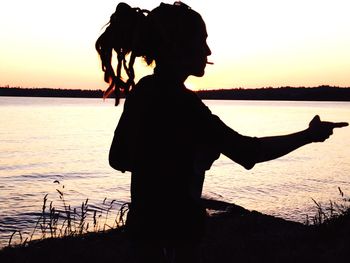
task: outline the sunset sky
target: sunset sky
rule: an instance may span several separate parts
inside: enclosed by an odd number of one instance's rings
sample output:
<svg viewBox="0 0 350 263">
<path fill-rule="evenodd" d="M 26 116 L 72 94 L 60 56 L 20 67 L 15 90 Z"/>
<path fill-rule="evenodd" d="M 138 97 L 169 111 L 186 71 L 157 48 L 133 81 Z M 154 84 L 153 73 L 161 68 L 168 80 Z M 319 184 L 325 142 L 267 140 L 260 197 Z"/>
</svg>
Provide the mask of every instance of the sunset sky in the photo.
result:
<svg viewBox="0 0 350 263">
<path fill-rule="evenodd" d="M 215 1 L 189 0 L 184 2 L 200 13 L 207 24 L 208 42 L 213 54 L 209 59 L 216 64 L 207 66 L 206 75 L 201 78 L 190 78 L 187 82 L 188 87 L 196 89 L 242 87 L 247 88 L 290 86 L 315 86 L 324 84 L 340 86 L 350 86 L 350 0 L 219 0 Z M 103 89 L 107 86 L 103 81 L 103 74 L 100 69 L 100 62 L 94 47 L 95 40 L 102 32 L 103 25 L 107 23 L 118 2 L 110 0 L 3 0 L 0 7 L 0 86 L 8 85 L 12 86 L 91 89 Z M 160 1 L 151 0 L 125 1 L 133 7 L 152 9 L 159 5 Z M 138 79 L 151 71 L 141 60 L 135 68 Z M 170 4 L 174 1 L 163 1 Z"/>
</svg>

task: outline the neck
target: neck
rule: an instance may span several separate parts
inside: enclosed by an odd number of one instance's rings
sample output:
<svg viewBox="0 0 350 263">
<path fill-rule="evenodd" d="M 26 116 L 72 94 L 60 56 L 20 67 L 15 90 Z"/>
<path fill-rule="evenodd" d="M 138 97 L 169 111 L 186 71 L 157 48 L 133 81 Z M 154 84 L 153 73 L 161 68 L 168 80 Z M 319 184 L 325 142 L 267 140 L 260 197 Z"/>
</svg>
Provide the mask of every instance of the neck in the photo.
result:
<svg viewBox="0 0 350 263">
<path fill-rule="evenodd" d="M 183 85 L 186 80 L 188 76 L 189 75 L 185 74 L 177 69 L 172 68 L 168 67 L 161 67 L 157 66 L 154 70 L 154 75 L 169 82 L 170 82 Z"/>
</svg>

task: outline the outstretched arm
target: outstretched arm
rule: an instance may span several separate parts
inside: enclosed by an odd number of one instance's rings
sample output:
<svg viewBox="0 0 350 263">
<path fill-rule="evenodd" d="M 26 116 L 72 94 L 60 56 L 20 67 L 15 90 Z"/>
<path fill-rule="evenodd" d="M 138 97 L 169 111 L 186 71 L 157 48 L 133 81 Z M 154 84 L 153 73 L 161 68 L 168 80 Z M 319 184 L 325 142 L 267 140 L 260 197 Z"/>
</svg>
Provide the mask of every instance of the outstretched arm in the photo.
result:
<svg viewBox="0 0 350 263">
<path fill-rule="evenodd" d="M 281 136 L 277 136 L 265 137 L 259 138 L 261 147 L 258 156 L 257 162 L 262 162 L 271 160 L 283 156 L 296 149 L 304 145 L 314 142 L 322 142 L 329 138 L 329 136 L 333 134 L 333 129 L 348 126 L 348 123 L 344 122 L 337 122 L 339 123 L 321 121 L 319 116 L 317 114 L 312 120 L 309 125 L 308 129 L 295 133 Z"/>
</svg>

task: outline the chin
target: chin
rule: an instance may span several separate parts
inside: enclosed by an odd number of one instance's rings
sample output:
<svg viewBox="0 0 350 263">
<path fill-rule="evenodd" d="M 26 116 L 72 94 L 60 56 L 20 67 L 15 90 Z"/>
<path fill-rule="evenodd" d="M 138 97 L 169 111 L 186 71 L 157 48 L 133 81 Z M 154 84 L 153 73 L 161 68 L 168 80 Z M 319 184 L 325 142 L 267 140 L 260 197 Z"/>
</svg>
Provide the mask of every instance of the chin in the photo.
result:
<svg viewBox="0 0 350 263">
<path fill-rule="evenodd" d="M 193 73 L 192 75 L 197 77 L 201 77 L 205 75 L 205 73 L 204 68 L 203 70 Z"/>
<path fill-rule="evenodd" d="M 194 76 L 198 77 L 203 77 L 205 74 L 205 72 L 203 72 L 197 75 Z"/>
<path fill-rule="evenodd" d="M 200 67 L 199 69 L 199 67 L 195 70 L 192 71 L 191 75 L 198 77 L 201 77 L 205 75 L 205 65 L 204 67 Z"/>
</svg>

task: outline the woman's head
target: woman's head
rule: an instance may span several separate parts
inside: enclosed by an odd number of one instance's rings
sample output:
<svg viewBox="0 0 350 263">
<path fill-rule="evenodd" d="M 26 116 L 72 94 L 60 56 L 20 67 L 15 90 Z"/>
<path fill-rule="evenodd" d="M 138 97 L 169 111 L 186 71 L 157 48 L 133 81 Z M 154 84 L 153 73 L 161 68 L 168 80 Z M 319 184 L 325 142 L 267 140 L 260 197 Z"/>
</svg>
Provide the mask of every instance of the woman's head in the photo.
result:
<svg viewBox="0 0 350 263">
<path fill-rule="evenodd" d="M 96 43 L 96 48 L 102 60 L 102 69 L 105 73 L 105 81 L 111 84 L 108 90 L 115 88 L 116 93 L 121 89 L 128 91 L 129 87 L 133 85 L 134 76 L 133 65 L 135 58 L 139 56 L 144 57 L 147 63 L 151 64 L 154 60 L 158 69 L 162 71 L 166 71 L 186 77 L 190 75 L 201 76 L 204 74 L 204 69 L 207 61 L 207 57 L 211 54 L 210 50 L 206 43 L 207 34 L 204 22 L 199 14 L 191 9 L 186 5 L 176 1 L 174 5 L 162 4 L 150 12 L 136 8 L 131 8 L 127 4 L 123 3 L 118 4 L 116 11 L 111 17 L 109 24 L 105 31 L 98 39 Z M 118 63 L 115 75 L 111 60 L 113 50 L 117 53 Z M 123 66 L 129 78 L 126 84 L 121 81 L 121 70 Z M 130 54 L 129 64 L 127 66 L 125 58 L 126 54 Z"/>
<path fill-rule="evenodd" d="M 145 38 L 148 43 L 146 52 L 146 57 L 148 56 L 155 60 L 157 66 L 177 72 L 189 75 L 202 76 L 204 73 L 204 68 L 207 60 L 207 56 L 210 55 L 210 50 L 206 43 L 207 34 L 205 24 L 203 20 L 199 14 L 183 4 L 175 3 L 174 5 L 162 4 L 156 8 L 147 16 L 146 28 L 143 32 L 147 34 Z M 196 64 L 201 64 L 201 67 Z"/>
</svg>

